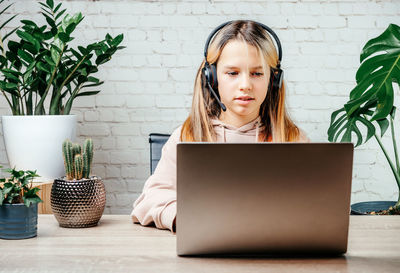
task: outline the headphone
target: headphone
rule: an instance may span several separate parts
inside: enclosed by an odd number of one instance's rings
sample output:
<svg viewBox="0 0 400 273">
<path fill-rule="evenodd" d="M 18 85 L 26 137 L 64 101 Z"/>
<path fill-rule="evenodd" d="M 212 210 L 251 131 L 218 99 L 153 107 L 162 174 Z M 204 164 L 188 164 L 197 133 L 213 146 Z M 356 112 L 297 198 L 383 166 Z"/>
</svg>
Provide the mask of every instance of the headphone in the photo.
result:
<svg viewBox="0 0 400 273">
<path fill-rule="evenodd" d="M 214 35 L 221 29 L 235 21 L 229 21 L 220 25 L 212 31 L 207 39 L 204 50 L 205 64 L 202 70 L 202 74 L 203 74 L 206 81 L 208 88 L 211 93 L 216 99 L 223 111 L 226 111 L 226 106 L 220 101 L 220 97 L 218 91 L 217 69 L 215 64 L 208 64 L 207 57 L 209 44 Z M 253 21 L 250 21 L 257 24 L 267 31 L 274 39 L 276 43 L 278 51 L 278 63 L 276 68 L 271 68 L 269 89 L 267 90 L 274 93 L 279 91 L 282 85 L 283 79 L 283 70 L 279 67 L 282 59 L 282 50 L 280 41 L 278 37 L 274 31 L 270 28 L 264 24 Z M 217 92 L 213 91 L 216 90 Z"/>
</svg>

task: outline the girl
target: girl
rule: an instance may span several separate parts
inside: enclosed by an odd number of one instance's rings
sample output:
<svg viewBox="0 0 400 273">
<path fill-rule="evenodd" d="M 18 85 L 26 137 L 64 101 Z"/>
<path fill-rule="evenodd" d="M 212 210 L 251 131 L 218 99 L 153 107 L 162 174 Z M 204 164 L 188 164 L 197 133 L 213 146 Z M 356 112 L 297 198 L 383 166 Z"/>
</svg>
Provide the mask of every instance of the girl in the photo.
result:
<svg viewBox="0 0 400 273">
<path fill-rule="evenodd" d="M 205 59 L 198 70 L 195 82 L 191 112 L 183 124 L 174 131 L 163 148 L 161 158 L 153 175 L 149 177 L 144 186 L 143 192 L 134 203 L 131 215 L 134 222 L 146 225 L 154 223 L 157 228 L 175 231 L 176 215 L 176 146 L 179 141 L 190 142 L 309 142 L 309 138 L 290 120 L 285 107 L 285 86 L 281 79 L 284 75 L 280 69 L 281 50 L 280 43 L 274 32 L 264 25 L 249 20 L 238 20 L 223 24 L 210 35 L 206 44 Z M 277 51 L 268 32 L 274 37 L 278 47 Z"/>
</svg>

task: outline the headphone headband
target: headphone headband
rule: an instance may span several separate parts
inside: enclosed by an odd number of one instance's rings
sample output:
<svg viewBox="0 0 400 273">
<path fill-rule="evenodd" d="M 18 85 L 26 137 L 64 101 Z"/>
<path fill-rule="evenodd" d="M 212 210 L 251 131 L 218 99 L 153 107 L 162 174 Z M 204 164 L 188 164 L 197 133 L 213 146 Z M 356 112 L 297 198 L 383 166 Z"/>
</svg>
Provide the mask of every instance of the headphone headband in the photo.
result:
<svg viewBox="0 0 400 273">
<path fill-rule="evenodd" d="M 259 25 L 269 33 L 274 39 L 276 43 L 278 51 L 278 67 L 279 69 L 282 58 L 282 50 L 280 41 L 278 37 L 274 31 L 272 29 L 265 25 L 264 24 L 253 21 L 250 21 Z M 204 50 L 204 55 L 206 63 L 208 63 L 207 61 L 207 57 L 209 44 L 214 35 L 221 29 L 227 25 L 235 21 L 229 21 L 222 24 L 217 27 L 212 31 L 207 39 Z"/>
</svg>

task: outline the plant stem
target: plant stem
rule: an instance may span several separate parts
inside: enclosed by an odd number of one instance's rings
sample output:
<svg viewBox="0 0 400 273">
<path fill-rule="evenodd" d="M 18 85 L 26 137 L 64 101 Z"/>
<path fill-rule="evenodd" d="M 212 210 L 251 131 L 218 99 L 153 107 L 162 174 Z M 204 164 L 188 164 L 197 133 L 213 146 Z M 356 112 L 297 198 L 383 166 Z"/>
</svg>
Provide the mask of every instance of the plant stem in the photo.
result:
<svg viewBox="0 0 400 273">
<path fill-rule="evenodd" d="M 3 57 L 6 57 L 5 52 L 5 50 L 2 38 L 1 33 L 0 35 L 0 47 L 3 49 L 2 52 Z"/>
<path fill-rule="evenodd" d="M 400 178 L 398 173 L 397 172 L 393 163 L 390 159 L 389 156 L 380 139 L 377 135 L 376 132 L 374 135 L 384 154 L 390 166 L 395 177 L 396 182 L 399 189 L 399 194 L 398 201 L 396 205 L 396 208 L 399 204 L 400 206 Z"/>
<path fill-rule="evenodd" d="M 52 84 L 53 80 L 55 76 L 55 74 L 59 65 L 61 61 L 61 58 L 65 48 L 65 46 L 64 44 L 60 54 L 60 58 L 59 58 L 57 63 L 55 67 L 54 66 L 54 71 L 53 71 L 50 79 L 45 91 L 38 104 L 36 105 L 35 106 L 35 115 L 36 113 L 36 109 L 38 106 L 42 107 L 43 104 L 49 90 Z"/>
<path fill-rule="evenodd" d="M 1 90 L 9 105 L 12 110 L 13 108 L 13 107 L 9 99 L 6 95 L 4 90 Z"/>
<path fill-rule="evenodd" d="M 392 116 L 390 116 L 390 121 L 392 137 L 393 145 L 395 156 L 397 171 L 397 172 L 400 176 L 400 171 L 398 155 L 396 139 L 395 138 L 394 124 Z M 399 184 L 399 188 L 400 190 L 400 186 Z"/>
<path fill-rule="evenodd" d="M 19 96 L 21 107 L 21 114 L 24 115 L 25 115 L 24 110 L 24 106 L 23 97 L 21 95 L 21 91 L 19 87 L 18 85 L 18 88 Z"/>
<path fill-rule="evenodd" d="M 57 97 L 55 101 L 58 102 L 59 98 L 60 95 L 61 97 L 61 93 L 62 89 L 67 82 L 72 76 L 75 72 L 80 66 L 86 58 L 87 56 L 86 54 L 74 68 L 71 73 L 67 76 L 60 86 L 57 93 L 58 99 Z M 54 110 L 56 106 L 51 105 L 52 112 Z M 68 101 L 71 99 L 72 95 L 71 96 Z"/>
</svg>

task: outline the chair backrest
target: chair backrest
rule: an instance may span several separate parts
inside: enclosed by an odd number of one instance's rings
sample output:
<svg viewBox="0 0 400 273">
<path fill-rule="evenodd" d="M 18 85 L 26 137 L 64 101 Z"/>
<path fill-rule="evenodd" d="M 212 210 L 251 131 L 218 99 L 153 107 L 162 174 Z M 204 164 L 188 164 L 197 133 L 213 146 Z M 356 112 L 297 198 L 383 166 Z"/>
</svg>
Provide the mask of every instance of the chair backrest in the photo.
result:
<svg viewBox="0 0 400 273">
<path fill-rule="evenodd" d="M 171 136 L 168 134 L 151 133 L 149 136 L 150 150 L 150 171 L 152 175 L 161 157 L 161 154 L 162 148 L 169 138 Z"/>
</svg>

